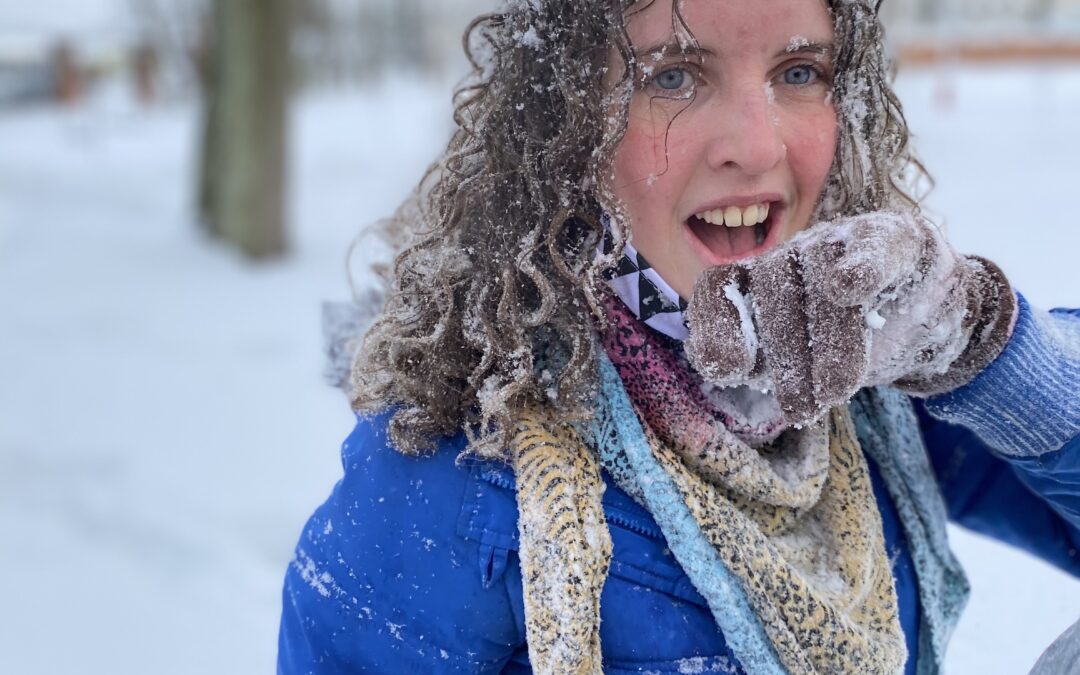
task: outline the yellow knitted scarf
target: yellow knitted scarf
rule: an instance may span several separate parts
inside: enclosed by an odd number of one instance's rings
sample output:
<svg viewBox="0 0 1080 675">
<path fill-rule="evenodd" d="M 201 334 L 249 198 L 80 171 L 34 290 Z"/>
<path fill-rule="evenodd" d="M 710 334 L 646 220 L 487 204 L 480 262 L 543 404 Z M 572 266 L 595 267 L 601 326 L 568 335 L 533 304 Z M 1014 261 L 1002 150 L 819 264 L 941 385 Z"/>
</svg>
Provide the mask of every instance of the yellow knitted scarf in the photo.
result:
<svg viewBox="0 0 1080 675">
<path fill-rule="evenodd" d="M 818 424 L 788 431 L 766 449 L 750 448 L 700 405 L 699 390 L 649 333 L 628 321 L 604 336 L 607 355 L 600 370 L 607 373 L 596 414 L 588 445 L 574 428 L 558 421 L 557 412 L 537 407 L 522 416 L 512 440 L 511 455 L 516 477 L 527 636 L 532 665 L 536 673 L 602 673 L 599 600 L 613 551 L 603 512 L 601 466 L 609 471 L 619 486 L 652 512 L 680 564 L 689 572 L 691 555 L 665 514 L 650 505 L 648 491 L 678 505 L 697 522 L 697 536 L 707 541 L 729 575 L 737 579 L 747 604 L 770 642 L 776 667 L 769 671 L 801 675 L 841 673 L 887 675 L 902 672 L 907 658 L 891 567 L 885 551 L 881 518 L 871 486 L 869 470 L 846 407 L 835 408 Z M 644 477 L 627 456 L 628 443 L 641 448 L 664 481 Z M 713 607 L 714 617 L 726 609 Z"/>
<path fill-rule="evenodd" d="M 654 456 L 676 484 L 680 496 L 730 571 L 737 577 L 787 672 L 794 674 L 835 673 L 893 673 L 902 671 L 907 656 L 890 566 L 885 553 L 881 522 L 870 484 L 869 474 L 846 408 L 836 408 L 825 424 L 803 431 L 828 443 L 828 466 L 818 501 L 806 511 L 756 502 L 704 479 L 647 430 Z M 611 543 L 601 504 L 603 485 L 597 452 L 584 444 L 572 428 L 554 422 L 550 414 L 535 412 L 523 416 L 512 444 L 519 510 L 520 548 L 530 660 L 536 673 L 602 673 L 599 600 L 611 558 Z"/>
<path fill-rule="evenodd" d="M 520 556 L 523 580 L 527 638 L 531 665 L 536 674 L 591 674 L 603 672 L 599 637 L 600 598 L 613 550 L 601 503 L 603 487 L 597 455 L 582 444 L 573 429 L 556 423 L 546 410 L 524 413 L 511 443 L 519 510 Z"/>
</svg>

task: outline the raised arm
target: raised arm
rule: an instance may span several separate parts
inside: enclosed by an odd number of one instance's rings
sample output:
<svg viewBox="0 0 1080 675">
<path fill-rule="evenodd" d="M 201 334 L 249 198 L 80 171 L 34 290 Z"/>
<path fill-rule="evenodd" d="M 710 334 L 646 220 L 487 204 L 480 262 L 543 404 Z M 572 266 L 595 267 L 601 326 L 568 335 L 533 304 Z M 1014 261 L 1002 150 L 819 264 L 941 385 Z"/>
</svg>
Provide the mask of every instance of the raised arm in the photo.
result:
<svg viewBox="0 0 1080 675">
<path fill-rule="evenodd" d="M 1009 342 L 1002 354 L 964 388 L 916 402 L 925 438 L 951 517 L 962 525 L 1022 548 L 1080 577 L 1080 310 L 1058 310 L 1048 313 L 1035 310 L 1020 296 L 1017 322 Z"/>
</svg>

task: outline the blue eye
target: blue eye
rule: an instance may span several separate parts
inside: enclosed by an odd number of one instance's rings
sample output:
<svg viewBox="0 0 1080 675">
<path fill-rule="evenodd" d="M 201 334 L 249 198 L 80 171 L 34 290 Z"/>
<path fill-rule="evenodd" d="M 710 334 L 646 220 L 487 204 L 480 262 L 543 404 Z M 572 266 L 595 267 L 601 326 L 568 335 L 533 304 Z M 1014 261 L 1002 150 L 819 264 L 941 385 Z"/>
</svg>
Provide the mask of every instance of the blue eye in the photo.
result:
<svg viewBox="0 0 1080 675">
<path fill-rule="evenodd" d="M 783 73 L 784 83 L 786 84 L 799 86 L 813 83 L 820 76 L 811 66 L 805 65 L 799 65 L 788 69 Z"/>
<path fill-rule="evenodd" d="M 674 91 L 680 89 L 689 84 L 690 75 L 685 68 L 672 68 L 663 71 L 657 75 L 654 81 L 659 88 L 668 91 Z"/>
</svg>

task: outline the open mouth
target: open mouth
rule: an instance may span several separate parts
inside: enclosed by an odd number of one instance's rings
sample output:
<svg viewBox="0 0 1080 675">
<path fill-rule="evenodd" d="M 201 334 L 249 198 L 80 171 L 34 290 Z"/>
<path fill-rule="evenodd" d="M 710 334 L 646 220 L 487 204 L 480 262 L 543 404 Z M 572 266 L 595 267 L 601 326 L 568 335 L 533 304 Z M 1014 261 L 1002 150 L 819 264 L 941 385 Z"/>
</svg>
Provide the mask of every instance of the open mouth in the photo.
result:
<svg viewBox="0 0 1080 675">
<path fill-rule="evenodd" d="M 759 254 L 771 247 L 772 234 L 783 210 L 782 202 L 765 202 L 743 208 L 731 207 L 707 211 L 691 216 L 686 222 L 691 241 L 707 261 L 714 266 L 722 265 Z"/>
</svg>

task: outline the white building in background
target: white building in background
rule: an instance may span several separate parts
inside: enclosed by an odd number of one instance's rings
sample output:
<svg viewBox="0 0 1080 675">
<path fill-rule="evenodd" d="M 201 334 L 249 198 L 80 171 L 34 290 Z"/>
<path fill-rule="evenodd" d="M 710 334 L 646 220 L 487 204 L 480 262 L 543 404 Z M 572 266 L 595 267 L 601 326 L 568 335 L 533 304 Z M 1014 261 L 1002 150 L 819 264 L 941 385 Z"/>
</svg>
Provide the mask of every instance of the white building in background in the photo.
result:
<svg viewBox="0 0 1080 675">
<path fill-rule="evenodd" d="M 306 23 L 296 36 L 295 48 L 305 74 L 313 83 L 334 82 L 346 83 L 420 72 L 451 78 L 465 74 L 468 66 L 462 51 L 462 34 L 471 19 L 484 12 L 495 11 L 508 0 L 300 0 L 304 6 L 323 18 L 315 24 Z M 120 69 L 134 42 L 140 39 L 167 39 L 163 50 L 175 52 L 171 65 L 175 71 L 185 57 L 182 48 L 194 38 L 176 28 L 186 23 L 189 34 L 199 27 L 189 18 L 209 5 L 210 0 L 36 0 L 32 2 L 0 0 L 0 99 L 33 96 L 50 86 L 46 80 L 49 58 L 62 40 L 71 46 L 80 62 L 98 73 Z M 1080 45 L 1080 0 L 884 0 L 883 11 L 893 46 L 928 40 L 946 44 L 962 41 L 1064 39 Z M 161 16 L 178 26 L 150 26 L 148 17 Z M 181 81 L 191 80 L 190 72 L 175 75 Z"/>
<path fill-rule="evenodd" d="M 1080 0 L 885 0 L 884 10 L 890 18 L 899 18 L 904 20 L 931 21 L 949 18 L 975 20 L 1003 20 L 1022 21 L 1045 20 L 1049 21 L 1075 19 L 1080 17 Z"/>
<path fill-rule="evenodd" d="M 898 44 L 913 40 L 931 39 L 944 42 L 1001 38 L 1005 39 L 1038 40 L 1046 38 L 1063 38 L 1080 44 L 1080 0 L 884 0 L 882 11 L 891 36 Z M 422 18 L 420 28 L 414 30 L 402 25 L 381 33 L 408 49 L 411 44 L 417 49 L 416 56 L 430 66 L 450 72 L 459 72 L 465 67 L 461 54 L 461 35 L 468 21 L 479 13 L 497 9 L 506 0 L 328 0 L 340 5 L 362 5 L 372 11 L 389 15 L 407 16 L 411 13 Z"/>
<path fill-rule="evenodd" d="M 469 22 L 479 14 L 497 9 L 503 0 L 311 0 L 332 17 L 331 21 L 301 39 L 300 51 L 308 58 L 323 62 L 318 66 L 333 79 L 363 79 L 377 72 L 382 73 L 399 69 L 449 75 L 466 72 L 467 62 L 462 51 L 462 35 Z"/>
<path fill-rule="evenodd" d="M 1043 37 L 1066 37 L 1080 40 L 1080 0 L 885 0 L 882 11 L 887 24 L 897 33 L 905 37 L 934 37 L 947 40 L 951 38 L 1004 37 L 1034 38 Z"/>
<path fill-rule="evenodd" d="M 55 87 L 53 62 L 57 52 L 62 46 L 70 50 L 73 57 L 86 67 L 97 72 L 107 71 L 120 65 L 133 40 L 134 31 L 125 11 L 124 0 L 36 0 L 32 2 L 0 2 L 0 103 L 23 100 L 38 100 L 52 96 Z"/>
</svg>

